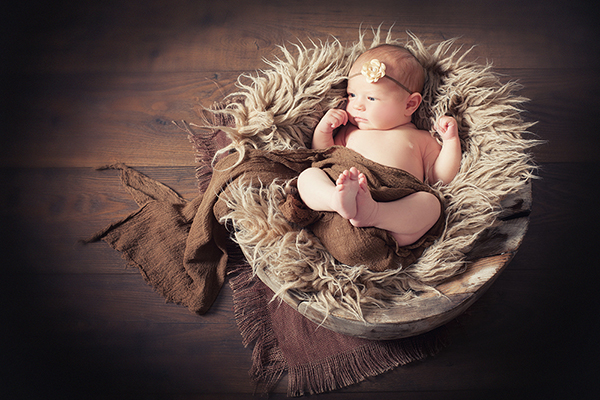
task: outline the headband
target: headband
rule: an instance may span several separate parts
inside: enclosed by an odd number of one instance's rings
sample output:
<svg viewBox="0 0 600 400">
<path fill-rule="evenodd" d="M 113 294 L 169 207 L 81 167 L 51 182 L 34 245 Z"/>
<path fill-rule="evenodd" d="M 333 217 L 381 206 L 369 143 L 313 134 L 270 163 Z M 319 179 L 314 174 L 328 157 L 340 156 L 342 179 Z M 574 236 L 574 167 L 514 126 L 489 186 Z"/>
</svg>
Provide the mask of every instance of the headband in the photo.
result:
<svg viewBox="0 0 600 400">
<path fill-rule="evenodd" d="M 359 75 L 363 75 L 369 83 L 376 83 L 380 79 L 384 77 L 390 80 L 395 83 L 410 94 L 413 94 L 413 92 L 401 83 L 395 79 L 385 74 L 386 68 L 385 64 L 377 59 L 373 59 L 370 61 L 364 63 L 361 72 L 347 78 L 350 79 Z"/>
</svg>

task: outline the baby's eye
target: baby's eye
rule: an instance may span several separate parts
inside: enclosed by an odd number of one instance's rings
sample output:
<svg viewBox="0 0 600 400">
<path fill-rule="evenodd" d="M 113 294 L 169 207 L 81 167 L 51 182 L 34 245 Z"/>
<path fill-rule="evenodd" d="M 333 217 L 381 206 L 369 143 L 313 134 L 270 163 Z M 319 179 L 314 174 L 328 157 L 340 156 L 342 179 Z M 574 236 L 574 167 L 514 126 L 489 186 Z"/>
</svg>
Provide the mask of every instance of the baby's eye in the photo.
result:
<svg viewBox="0 0 600 400">
<path fill-rule="evenodd" d="M 353 93 L 348 93 L 348 97 L 351 98 L 353 98 L 357 96 Z"/>
<path fill-rule="evenodd" d="M 374 101 L 377 99 L 373 97 L 368 97 L 368 100 L 370 101 Z"/>
</svg>

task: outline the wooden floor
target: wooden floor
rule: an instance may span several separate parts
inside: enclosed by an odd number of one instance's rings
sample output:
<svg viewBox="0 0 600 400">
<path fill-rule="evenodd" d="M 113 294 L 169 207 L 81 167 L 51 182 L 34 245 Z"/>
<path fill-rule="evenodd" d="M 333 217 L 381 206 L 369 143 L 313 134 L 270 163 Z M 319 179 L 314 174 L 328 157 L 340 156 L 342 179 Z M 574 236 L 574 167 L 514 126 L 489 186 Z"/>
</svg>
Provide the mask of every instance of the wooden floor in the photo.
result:
<svg viewBox="0 0 600 400">
<path fill-rule="evenodd" d="M 76 242 L 137 208 L 113 171 L 97 172 L 93 168 L 115 161 L 123 161 L 191 198 L 196 194 L 193 151 L 185 133 L 169 122 L 173 120 L 197 121 L 199 110 L 233 90 L 237 75 L 266 67 L 261 58 L 273 58 L 282 43 L 337 38 L 345 43 L 356 40 L 359 26 L 393 26 L 399 36 L 409 29 L 430 44 L 458 36 L 480 62 L 492 61 L 497 71 L 524 84 L 523 95 L 530 98 L 526 119 L 540 122 L 531 130 L 549 143 L 534 150 L 542 178 L 533 184 L 534 205 L 529 231 L 516 257 L 480 301 L 449 325 L 450 346 L 435 357 L 397 369 L 354 386 L 318 397 L 330 399 L 479 399 L 502 398 L 585 399 L 598 390 L 599 279 L 598 188 L 600 141 L 598 137 L 600 54 L 597 15 L 589 0 L 467 1 L 248 1 L 22 1 L 3 11 L 1 24 L 2 140 L 0 148 L 2 279 L 0 320 L 1 346 L 0 397 L 11 399 L 155 399 L 245 399 L 255 397 L 249 375 L 251 349 L 243 347 L 232 313 L 231 290 L 226 286 L 211 311 L 201 318 L 163 300 L 105 243 L 83 246 Z M 270 398 L 285 398 L 286 378 Z"/>
</svg>

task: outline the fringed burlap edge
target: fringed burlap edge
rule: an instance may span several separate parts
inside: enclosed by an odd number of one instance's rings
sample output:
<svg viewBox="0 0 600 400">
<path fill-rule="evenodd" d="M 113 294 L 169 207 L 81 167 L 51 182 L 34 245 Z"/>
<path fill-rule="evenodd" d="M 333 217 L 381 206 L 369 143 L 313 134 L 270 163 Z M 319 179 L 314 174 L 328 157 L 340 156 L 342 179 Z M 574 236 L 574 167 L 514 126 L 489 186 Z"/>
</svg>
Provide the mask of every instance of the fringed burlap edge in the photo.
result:
<svg viewBox="0 0 600 400">
<path fill-rule="evenodd" d="M 308 394 L 316 394 L 335 390 L 355 384 L 403 365 L 437 354 L 445 345 L 444 341 L 432 333 L 426 335 L 393 341 L 374 341 L 349 352 L 339 354 L 318 362 L 294 367 L 289 370 L 288 396 L 298 397 Z"/>
<path fill-rule="evenodd" d="M 287 364 L 271 326 L 270 316 L 266 305 L 271 299 L 266 296 L 265 290 L 260 288 L 261 284 L 252 276 L 250 266 L 236 268 L 230 273 L 234 276 L 229 279 L 229 284 L 233 291 L 234 314 L 242 339 L 242 344 L 246 347 L 254 344 L 252 359 L 252 366 L 249 372 L 259 391 L 269 393 L 280 380 L 287 369 Z"/>
<path fill-rule="evenodd" d="M 444 327 L 419 336 L 396 340 L 384 341 L 371 341 L 356 339 L 364 343 L 355 348 L 320 360 L 293 366 L 289 366 L 283 353 L 273 330 L 268 305 L 273 299 L 273 292 L 253 274 L 249 265 L 232 270 L 229 282 L 233 291 L 234 311 L 236 321 L 242 337 L 242 344 L 247 347 L 254 344 L 250 376 L 255 383 L 257 391 L 268 393 L 272 391 L 287 371 L 288 377 L 287 395 L 291 397 L 323 393 L 343 388 L 363 381 L 398 367 L 436 354 L 448 344 L 444 332 Z M 281 307 L 289 307 L 282 302 Z M 297 311 L 290 308 L 290 313 Z"/>
</svg>

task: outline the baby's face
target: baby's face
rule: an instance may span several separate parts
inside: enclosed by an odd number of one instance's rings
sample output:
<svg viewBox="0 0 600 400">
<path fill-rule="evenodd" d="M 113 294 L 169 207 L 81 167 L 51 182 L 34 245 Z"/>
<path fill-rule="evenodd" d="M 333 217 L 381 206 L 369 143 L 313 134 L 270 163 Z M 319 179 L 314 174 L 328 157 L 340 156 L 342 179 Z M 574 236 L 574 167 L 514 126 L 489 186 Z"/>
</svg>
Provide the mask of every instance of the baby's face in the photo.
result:
<svg viewBox="0 0 600 400">
<path fill-rule="evenodd" d="M 387 79 L 381 79 L 375 83 L 370 83 L 361 75 L 351 77 L 348 82 L 348 101 L 346 107 L 350 122 L 360 129 L 379 130 L 389 130 L 404 124 L 410 121 L 410 116 L 406 117 L 404 111 L 409 94 L 400 88 L 394 83 Z"/>
</svg>

